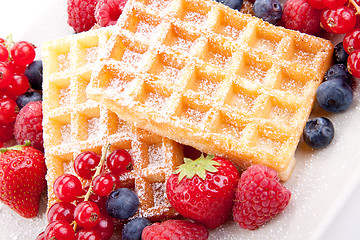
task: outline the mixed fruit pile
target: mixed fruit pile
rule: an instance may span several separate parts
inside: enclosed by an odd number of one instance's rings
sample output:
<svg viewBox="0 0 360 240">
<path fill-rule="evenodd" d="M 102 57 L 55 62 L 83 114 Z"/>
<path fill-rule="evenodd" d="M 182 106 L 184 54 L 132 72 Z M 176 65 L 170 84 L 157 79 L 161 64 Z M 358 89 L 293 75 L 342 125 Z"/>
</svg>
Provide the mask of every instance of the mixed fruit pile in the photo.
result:
<svg viewBox="0 0 360 240">
<path fill-rule="evenodd" d="M 36 240 L 52 239 L 81 240 L 87 239 L 98 240 L 110 239 L 116 229 L 121 229 L 122 239 L 184 239 L 207 239 L 209 235 L 208 229 L 215 229 L 232 217 L 242 228 L 254 230 L 265 224 L 283 211 L 290 201 L 291 192 L 282 185 L 275 170 L 261 165 L 255 165 L 240 173 L 231 162 L 223 158 L 202 154 L 195 160 L 187 158 L 168 179 L 166 185 L 166 194 L 171 204 L 180 215 L 187 219 L 167 220 L 160 223 L 152 223 L 145 218 L 133 218 L 139 207 L 139 198 L 132 189 L 119 188 L 119 176 L 129 170 L 133 158 L 126 150 L 118 149 L 107 153 L 109 146 L 105 146 L 107 150 L 102 156 L 90 151 L 79 154 L 74 161 L 75 174 L 62 174 L 55 182 L 53 187 L 55 195 L 60 201 L 50 206 L 47 215 L 48 224 L 44 232 L 40 233 Z M 45 174 L 46 170 L 43 153 L 41 88 L 42 84 L 42 62 L 35 59 L 35 46 L 25 41 L 13 42 L 11 36 L 5 39 L 0 39 L 0 147 L 7 146 L 15 141 L 20 145 L 0 148 L 0 200 L 22 216 L 28 219 L 37 216 L 41 194 L 46 188 Z M 254 0 L 252 11 L 254 15 L 268 22 L 306 33 L 320 36 L 327 32 L 333 34 L 345 34 L 343 41 L 335 46 L 333 58 L 334 65 L 326 72 L 323 83 L 319 87 L 316 94 L 317 104 L 325 110 L 334 113 L 344 112 L 350 107 L 356 83 L 354 77 L 360 77 L 360 29 L 357 14 L 360 10 L 357 0 L 287 0 L 283 6 L 278 0 Z M 96 25 L 103 27 L 115 24 L 125 5 L 127 0 L 68 0 L 68 23 L 76 33 L 89 30 Z M 316 150 L 330 145 L 334 135 L 334 126 L 328 118 L 319 117 L 308 120 L 303 132 L 303 141 Z M 243 0 L 216 0 L 239 11 L 243 5 Z M 87 187 L 83 188 L 83 181 L 88 181 Z"/>
</svg>

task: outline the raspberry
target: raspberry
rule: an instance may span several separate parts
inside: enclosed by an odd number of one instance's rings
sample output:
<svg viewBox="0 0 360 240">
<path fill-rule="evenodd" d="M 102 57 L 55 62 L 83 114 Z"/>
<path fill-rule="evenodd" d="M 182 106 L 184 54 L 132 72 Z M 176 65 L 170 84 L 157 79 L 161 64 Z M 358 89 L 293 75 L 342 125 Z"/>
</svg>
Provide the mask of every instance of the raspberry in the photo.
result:
<svg viewBox="0 0 360 240">
<path fill-rule="evenodd" d="M 43 117 L 42 112 L 42 104 L 41 100 L 36 102 L 30 102 L 20 110 L 16 118 L 14 128 L 14 133 L 16 141 L 20 144 L 24 144 L 26 140 L 30 140 L 33 147 L 42 151 L 44 150 L 43 145 L 43 136 L 42 121 Z"/>
<path fill-rule="evenodd" d="M 199 224 L 188 221 L 182 220 L 168 220 L 161 223 L 155 223 L 149 226 L 145 227 L 142 233 L 142 238 L 140 239 L 146 240 L 167 239 L 171 240 L 172 239 L 176 239 L 199 240 L 204 240 L 208 238 L 209 233 L 207 229 L 203 226 Z"/>
<path fill-rule="evenodd" d="M 128 0 L 99 0 L 96 6 L 95 13 L 95 18 L 98 24 L 102 27 L 113 25 L 116 23 L 124 8 L 127 1 Z"/>
<path fill-rule="evenodd" d="M 291 194 L 289 190 L 284 187 L 279 181 L 278 175 L 276 171 L 264 165 L 253 165 L 246 170 L 241 176 L 237 188 L 235 198 L 235 203 L 233 209 L 233 216 L 235 221 L 239 223 L 240 227 L 247 229 L 253 230 L 269 221 L 281 212 L 282 212 L 289 202 Z"/>
<path fill-rule="evenodd" d="M 284 27 L 290 29 L 297 30 L 301 32 L 314 35 L 318 35 L 321 31 L 320 20 L 321 10 L 313 8 L 306 0 L 289 0 L 284 4 L 282 19 Z"/>
<path fill-rule="evenodd" d="M 90 29 L 94 26 L 96 22 L 94 14 L 95 12 L 95 7 L 98 1 L 99 0 L 68 0 L 67 5 L 68 19 L 68 23 L 75 31 L 77 33 L 89 30 Z"/>
</svg>

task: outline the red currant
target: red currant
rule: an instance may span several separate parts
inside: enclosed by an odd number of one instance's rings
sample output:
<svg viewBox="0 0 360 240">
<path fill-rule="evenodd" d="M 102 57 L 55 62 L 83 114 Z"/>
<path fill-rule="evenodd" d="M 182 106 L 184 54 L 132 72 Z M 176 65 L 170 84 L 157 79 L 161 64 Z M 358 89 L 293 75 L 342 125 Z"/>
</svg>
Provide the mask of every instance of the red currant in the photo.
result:
<svg viewBox="0 0 360 240">
<path fill-rule="evenodd" d="M 13 135 L 14 129 L 14 122 L 6 124 L 0 124 L 0 141 L 1 141 L 5 142 L 10 140 L 15 136 Z"/>
<path fill-rule="evenodd" d="M 105 212 L 106 210 L 106 205 L 107 197 L 105 196 L 100 196 L 92 192 L 90 195 L 88 200 L 93 202 L 97 204 L 100 210 L 100 212 Z M 77 204 L 82 203 L 80 202 L 84 201 L 84 197 L 80 197 L 82 198 L 77 198 L 76 203 Z M 83 196 L 85 196 L 89 188 L 89 186 L 88 186 L 83 189 Z"/>
<path fill-rule="evenodd" d="M 114 232 L 114 222 L 112 218 L 109 215 L 105 214 L 101 214 L 100 217 L 99 223 L 94 227 L 100 234 L 102 240 L 109 240 L 113 234 Z"/>
<path fill-rule="evenodd" d="M 2 44 L 0 44 L 0 62 L 3 62 L 7 61 L 9 56 L 7 48 Z"/>
<path fill-rule="evenodd" d="M 41 233 L 40 233 L 35 240 L 46 240 L 45 235 L 45 231 Z"/>
<path fill-rule="evenodd" d="M 53 188 L 55 196 L 60 200 L 64 202 L 71 202 L 75 200 L 82 192 L 82 186 L 80 181 L 76 176 L 69 174 L 64 174 L 60 176 L 55 180 Z"/>
<path fill-rule="evenodd" d="M 84 201 L 79 204 L 76 207 L 74 212 L 74 216 L 75 220 L 78 224 L 80 226 L 84 228 L 91 228 L 98 224 L 100 215 L 100 211 L 98 206 L 93 202 L 89 201 Z"/>
<path fill-rule="evenodd" d="M 7 63 L 8 65 L 12 70 L 14 74 L 24 74 L 27 66 L 22 66 L 18 65 L 13 61 L 8 61 Z"/>
<path fill-rule="evenodd" d="M 48 222 L 58 221 L 59 220 L 63 220 L 67 222 L 72 223 L 74 220 L 74 213 L 75 205 L 71 203 L 67 202 L 57 202 L 50 207 L 47 213 L 47 218 Z"/>
<path fill-rule="evenodd" d="M 355 12 L 351 9 L 345 6 L 341 6 L 335 9 L 326 9 L 322 11 L 321 18 L 320 17 L 322 27 L 327 31 L 330 33 L 343 34 L 344 34 L 350 31 L 354 28 L 356 23 L 356 19 Z"/>
<path fill-rule="evenodd" d="M 5 45 L 5 41 L 6 43 L 5 39 L 1 38 L 0 39 L 0 43 L 1 45 Z"/>
<path fill-rule="evenodd" d="M 14 44 L 11 49 L 11 55 L 13 59 L 13 60 L 16 65 L 25 66 L 33 62 L 33 61 L 35 57 L 35 50 L 33 45 L 28 42 L 24 41 L 21 41 Z"/>
<path fill-rule="evenodd" d="M 345 50 L 348 54 L 350 54 L 354 51 L 358 49 L 360 49 L 360 28 L 357 28 L 345 34 L 343 41 L 343 46 Z"/>
<path fill-rule="evenodd" d="M 11 123 L 15 121 L 16 115 L 15 109 L 17 105 L 15 101 L 12 99 L 7 97 L 0 100 L 0 124 L 7 124 Z"/>
<path fill-rule="evenodd" d="M 30 87 L 29 81 L 27 77 L 25 75 L 21 74 L 22 75 L 14 75 L 12 83 L 7 87 L 7 91 L 11 94 L 15 96 L 19 96 L 27 92 L 27 91 Z"/>
<path fill-rule="evenodd" d="M 131 156 L 126 150 L 122 149 L 118 149 L 114 151 L 107 157 L 107 165 L 109 169 L 111 172 L 119 175 L 125 172 L 128 166 L 131 164 L 132 160 Z"/>
<path fill-rule="evenodd" d="M 100 196 L 105 196 L 109 194 L 110 194 L 113 189 L 114 185 L 114 182 L 112 176 L 108 173 L 104 173 L 94 177 L 94 178 L 92 181 L 92 188 L 95 194 L 96 194 Z"/>
<path fill-rule="evenodd" d="M 0 62 L 0 88 L 5 88 L 10 84 L 12 83 L 13 79 L 13 72 L 9 66 L 6 63 Z"/>
<path fill-rule="evenodd" d="M 356 50 L 350 54 L 347 60 L 348 69 L 349 71 L 354 77 L 359 78 L 360 76 L 360 49 Z"/>
<path fill-rule="evenodd" d="M 75 240 L 104 240 L 102 239 L 100 233 L 95 229 L 91 228 L 89 229 L 82 229 L 78 232 L 75 235 Z"/>
<path fill-rule="evenodd" d="M 49 239 L 64 240 L 73 240 L 75 235 L 74 230 L 71 225 L 67 222 L 61 220 L 59 221 L 52 222 L 48 224 L 45 230 L 45 239 Z"/>
<path fill-rule="evenodd" d="M 348 0 L 322 0 L 322 3 L 327 7 L 331 9 L 333 9 L 337 8 L 341 6 L 344 6 L 345 4 Z"/>
<path fill-rule="evenodd" d="M 90 151 L 86 151 L 81 153 L 75 158 L 74 163 L 74 168 L 77 174 L 82 178 L 86 179 L 91 180 L 95 172 L 95 169 L 99 163 L 101 159 L 99 155 L 94 152 Z"/>
</svg>

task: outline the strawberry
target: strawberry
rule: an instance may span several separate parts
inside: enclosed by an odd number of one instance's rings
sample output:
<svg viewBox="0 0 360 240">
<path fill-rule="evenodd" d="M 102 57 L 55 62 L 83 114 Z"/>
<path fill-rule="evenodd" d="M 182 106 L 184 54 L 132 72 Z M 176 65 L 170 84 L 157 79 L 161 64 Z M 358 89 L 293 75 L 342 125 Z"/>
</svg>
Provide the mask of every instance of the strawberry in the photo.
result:
<svg viewBox="0 0 360 240">
<path fill-rule="evenodd" d="M 44 156 L 42 152 L 30 146 L 30 142 L 28 142 L 24 145 L 17 145 L 12 147 L 0 149 L 0 200 L 22 216 L 26 218 L 31 218 L 37 215 L 39 207 L 39 202 L 42 192 L 46 186 L 45 173 L 46 175 L 46 168 L 44 160 Z"/>
<path fill-rule="evenodd" d="M 218 227 L 224 223 L 230 216 L 237 182 L 239 175 L 237 170 L 231 162 L 223 158 L 209 155 L 205 157 L 202 154 L 198 159 L 194 160 L 184 158 L 185 163 L 179 166 L 173 174 L 167 179 L 166 192 L 167 196 L 172 206 L 183 216 L 203 224 L 207 227 L 213 229 Z"/>
<path fill-rule="evenodd" d="M 277 172 L 273 169 L 263 165 L 253 165 L 243 172 L 241 176 L 236 190 L 235 203 L 233 209 L 233 216 L 235 221 L 239 223 L 240 227 L 247 229 L 253 230 L 259 227 L 269 221 L 282 211 L 288 204 L 292 193 L 280 183 Z"/>
</svg>

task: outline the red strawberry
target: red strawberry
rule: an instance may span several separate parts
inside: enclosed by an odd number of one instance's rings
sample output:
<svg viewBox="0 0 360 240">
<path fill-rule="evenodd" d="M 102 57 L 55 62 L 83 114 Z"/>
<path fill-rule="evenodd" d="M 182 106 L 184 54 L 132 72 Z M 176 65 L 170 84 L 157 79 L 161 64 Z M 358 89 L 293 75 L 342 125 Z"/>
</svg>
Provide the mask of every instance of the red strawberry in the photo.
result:
<svg viewBox="0 0 360 240">
<path fill-rule="evenodd" d="M 46 168 L 44 160 L 44 156 L 42 152 L 29 146 L 29 141 L 27 144 L 14 146 L 9 148 L 0 148 L 0 200 L 22 216 L 26 218 L 31 218 L 37 215 L 39 207 L 39 202 L 42 192 L 46 186 L 45 176 L 46 172 Z"/>
<path fill-rule="evenodd" d="M 235 203 L 233 209 L 233 216 L 235 221 L 243 228 L 253 230 L 269 221 L 282 211 L 288 205 L 291 195 L 290 191 L 283 186 L 279 181 L 278 175 L 275 170 L 263 165 L 253 165 L 243 172 L 240 178 L 236 191 Z"/>
<path fill-rule="evenodd" d="M 185 163 L 179 166 L 177 170 L 170 176 L 167 182 L 166 189 L 167 196 L 172 206 L 183 216 L 203 224 L 209 228 L 216 228 L 223 224 L 230 216 L 234 197 L 236 184 L 239 177 L 238 172 L 234 165 L 229 161 L 225 159 L 208 155 L 207 157 L 201 156 L 195 160 L 185 158 Z"/>
<path fill-rule="evenodd" d="M 142 233 L 141 240 L 157 240 L 161 239 L 174 240 L 180 239 L 193 240 L 204 240 L 208 239 L 209 231 L 203 226 L 199 224 L 188 221 L 180 220 L 168 220 L 161 223 L 155 223 L 149 226 L 145 227 Z"/>
</svg>

